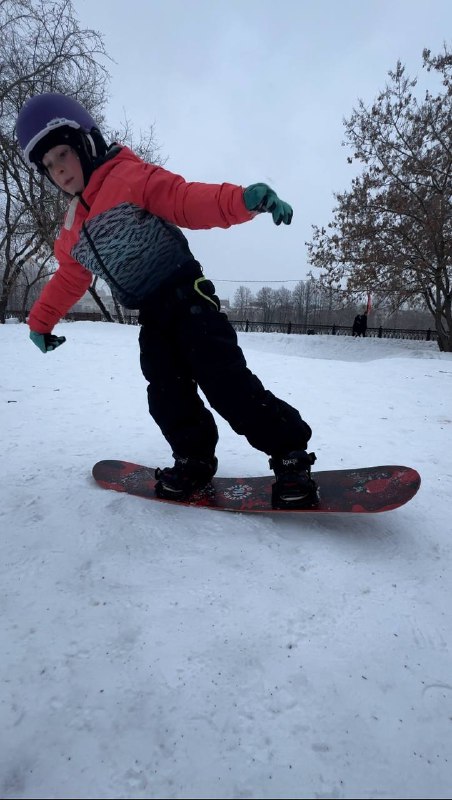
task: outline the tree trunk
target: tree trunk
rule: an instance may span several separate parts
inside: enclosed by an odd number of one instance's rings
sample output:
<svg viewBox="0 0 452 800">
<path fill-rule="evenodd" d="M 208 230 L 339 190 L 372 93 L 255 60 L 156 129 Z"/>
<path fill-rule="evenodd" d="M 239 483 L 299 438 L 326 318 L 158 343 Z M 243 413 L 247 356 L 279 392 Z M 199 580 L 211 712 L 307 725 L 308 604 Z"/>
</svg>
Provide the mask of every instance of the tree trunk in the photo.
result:
<svg viewBox="0 0 452 800">
<path fill-rule="evenodd" d="M 89 287 L 89 292 L 96 303 L 104 315 L 106 320 L 110 322 L 114 322 L 115 321 L 109 310 L 107 309 L 99 295 L 94 287 Z"/>
<path fill-rule="evenodd" d="M 449 332 L 445 331 L 442 319 L 437 316 L 435 318 L 435 327 L 437 335 L 437 340 L 438 346 L 441 352 L 452 352 L 452 331 L 450 330 Z"/>
<path fill-rule="evenodd" d="M 125 324 L 125 320 L 122 308 L 118 302 L 115 298 L 113 298 L 118 321 L 121 324 Z"/>
<path fill-rule="evenodd" d="M 5 322 L 8 303 L 8 292 L 4 291 L 0 297 L 0 324 L 4 324 Z"/>
</svg>

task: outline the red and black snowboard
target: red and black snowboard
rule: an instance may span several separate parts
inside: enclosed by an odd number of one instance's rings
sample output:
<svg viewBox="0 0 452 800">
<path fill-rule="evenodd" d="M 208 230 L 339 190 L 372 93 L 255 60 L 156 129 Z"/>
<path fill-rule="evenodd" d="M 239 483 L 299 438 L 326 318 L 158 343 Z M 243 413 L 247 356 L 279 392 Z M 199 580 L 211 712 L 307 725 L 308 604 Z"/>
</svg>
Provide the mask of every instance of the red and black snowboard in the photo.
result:
<svg viewBox="0 0 452 800">
<path fill-rule="evenodd" d="M 154 493 L 155 480 L 153 468 L 118 460 L 103 460 L 94 465 L 92 472 L 94 478 L 101 487 L 162 502 L 227 511 L 274 513 L 375 513 L 395 509 L 407 503 L 416 493 L 420 485 L 420 476 L 414 468 L 391 465 L 313 472 L 312 475 L 319 488 L 319 505 L 308 509 L 273 509 L 271 505 L 271 486 L 274 481 L 274 476 L 229 478 L 215 477 L 209 486 L 197 493 L 185 502 L 158 499 Z"/>
</svg>

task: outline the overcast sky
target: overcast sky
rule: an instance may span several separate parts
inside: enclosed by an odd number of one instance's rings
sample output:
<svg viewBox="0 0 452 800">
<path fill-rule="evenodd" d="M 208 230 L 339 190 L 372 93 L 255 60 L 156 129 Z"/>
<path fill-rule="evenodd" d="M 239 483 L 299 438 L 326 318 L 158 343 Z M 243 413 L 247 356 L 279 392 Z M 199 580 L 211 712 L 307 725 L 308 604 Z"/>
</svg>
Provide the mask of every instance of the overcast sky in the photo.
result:
<svg viewBox="0 0 452 800">
<path fill-rule="evenodd" d="M 294 287 L 309 271 L 305 242 L 311 238 L 311 226 L 326 224 L 332 218 L 333 193 L 349 188 L 354 168 L 347 164 L 348 149 L 341 146 L 344 134 L 343 119 L 349 117 L 359 98 L 370 104 L 386 82 L 387 74 L 400 59 L 410 75 L 426 80 L 421 65 L 424 46 L 437 53 L 452 39 L 452 0 L 218 0 L 73 0 L 81 24 L 102 32 L 108 53 L 115 61 L 107 66 L 112 77 L 107 118 L 112 127 L 119 126 L 126 116 L 137 134 L 153 125 L 167 168 L 193 181 L 239 183 L 268 182 L 295 210 L 291 227 L 273 225 L 270 214 L 228 230 L 186 232 L 194 255 L 202 262 L 206 275 L 216 281 L 219 296 L 232 298 L 240 283 L 248 286 L 255 293 L 262 285 Z"/>
</svg>

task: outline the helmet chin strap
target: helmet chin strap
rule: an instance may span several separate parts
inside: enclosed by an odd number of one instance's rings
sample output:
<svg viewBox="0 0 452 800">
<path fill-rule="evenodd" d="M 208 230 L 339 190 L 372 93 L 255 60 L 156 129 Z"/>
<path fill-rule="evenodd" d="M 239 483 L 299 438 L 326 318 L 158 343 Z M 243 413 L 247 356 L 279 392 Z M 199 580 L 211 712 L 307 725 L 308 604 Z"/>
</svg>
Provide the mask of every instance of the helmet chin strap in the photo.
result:
<svg viewBox="0 0 452 800">
<path fill-rule="evenodd" d="M 85 137 L 88 142 L 89 142 L 91 149 L 91 154 L 93 158 L 97 157 L 97 152 L 95 143 L 93 138 L 90 133 L 85 133 Z"/>
</svg>

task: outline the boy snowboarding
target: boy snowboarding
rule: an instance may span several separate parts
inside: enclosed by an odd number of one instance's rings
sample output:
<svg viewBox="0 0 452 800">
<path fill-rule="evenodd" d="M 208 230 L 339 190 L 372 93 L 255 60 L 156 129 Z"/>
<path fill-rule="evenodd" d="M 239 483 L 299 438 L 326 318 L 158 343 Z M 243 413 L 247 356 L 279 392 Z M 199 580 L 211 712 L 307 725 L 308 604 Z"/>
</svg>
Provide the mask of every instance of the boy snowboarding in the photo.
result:
<svg viewBox="0 0 452 800">
<path fill-rule="evenodd" d="M 52 335 L 53 327 L 86 292 L 94 274 L 103 278 L 122 306 L 139 310 L 141 370 L 148 383 L 149 410 L 172 449 L 175 465 L 157 471 L 156 495 L 182 501 L 210 482 L 217 469 L 216 449 L 218 433 L 213 416 L 199 397 L 198 386 L 214 409 L 254 447 L 268 454 L 276 478 L 271 495 L 274 507 L 304 508 L 315 504 L 318 493 L 310 471 L 316 455 L 306 452 L 312 430 L 297 410 L 265 389 L 258 377 L 249 370 L 232 326 L 222 312 L 213 284 L 204 275 L 181 229 L 225 228 L 251 220 L 259 213 L 271 213 L 275 224 L 291 224 L 292 210 L 267 184 L 259 183 L 245 188 L 230 184 L 187 183 L 182 177 L 142 160 L 126 147 L 115 144 L 108 146 L 90 113 L 74 99 L 54 92 L 30 97 L 19 113 L 16 130 L 25 160 L 68 196 L 69 204 L 64 224 L 54 247 L 59 266 L 31 310 L 28 321 L 31 339 L 45 354 L 64 343 L 65 338 Z"/>
</svg>

